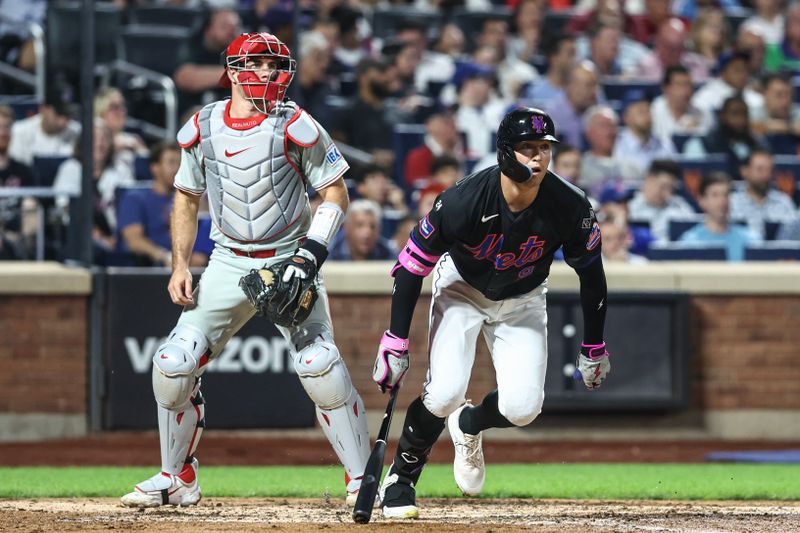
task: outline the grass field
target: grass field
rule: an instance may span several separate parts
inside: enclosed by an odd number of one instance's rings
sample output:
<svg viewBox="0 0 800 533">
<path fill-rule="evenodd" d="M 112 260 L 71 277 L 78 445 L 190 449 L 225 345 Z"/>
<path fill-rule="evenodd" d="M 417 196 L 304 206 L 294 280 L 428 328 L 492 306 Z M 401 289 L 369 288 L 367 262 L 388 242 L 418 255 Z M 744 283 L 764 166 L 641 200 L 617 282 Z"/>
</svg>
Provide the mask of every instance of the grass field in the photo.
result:
<svg viewBox="0 0 800 533">
<path fill-rule="evenodd" d="M 488 498 L 529 498 L 695 500 L 800 500 L 800 465 L 684 464 L 564 464 L 520 465 L 506 464 L 488 466 L 486 483 L 482 496 Z M 318 498 L 328 494 L 337 498 L 343 497 L 343 475 L 341 467 L 297 467 L 201 467 L 200 478 L 204 494 L 217 497 L 297 497 Z M 130 490 L 134 484 L 152 475 L 154 469 L 137 467 L 18 467 L 0 469 L 0 498 L 117 497 Z M 426 467 L 417 492 L 419 497 L 460 497 L 452 477 L 452 466 L 433 464 Z"/>
</svg>

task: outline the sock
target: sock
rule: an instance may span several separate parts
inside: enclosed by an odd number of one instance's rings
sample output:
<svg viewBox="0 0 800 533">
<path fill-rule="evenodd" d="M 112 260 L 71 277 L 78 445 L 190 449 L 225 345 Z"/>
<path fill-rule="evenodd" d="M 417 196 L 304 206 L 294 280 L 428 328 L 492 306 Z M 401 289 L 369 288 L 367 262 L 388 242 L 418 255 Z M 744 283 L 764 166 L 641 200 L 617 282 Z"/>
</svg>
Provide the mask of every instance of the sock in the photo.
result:
<svg viewBox="0 0 800 533">
<path fill-rule="evenodd" d="M 486 429 L 495 427 L 500 428 L 511 427 L 515 425 L 512 423 L 499 412 L 498 403 L 498 393 L 496 389 L 487 395 L 479 405 L 463 409 L 459 417 L 459 427 L 465 434 L 476 435 Z"/>
<path fill-rule="evenodd" d="M 410 405 L 407 412 L 397 450 L 390 473 L 397 473 L 402 482 L 416 484 L 427 461 L 432 447 L 438 439 L 445 426 L 445 419 L 433 415 L 423 404 L 421 397 L 417 397 Z"/>
</svg>

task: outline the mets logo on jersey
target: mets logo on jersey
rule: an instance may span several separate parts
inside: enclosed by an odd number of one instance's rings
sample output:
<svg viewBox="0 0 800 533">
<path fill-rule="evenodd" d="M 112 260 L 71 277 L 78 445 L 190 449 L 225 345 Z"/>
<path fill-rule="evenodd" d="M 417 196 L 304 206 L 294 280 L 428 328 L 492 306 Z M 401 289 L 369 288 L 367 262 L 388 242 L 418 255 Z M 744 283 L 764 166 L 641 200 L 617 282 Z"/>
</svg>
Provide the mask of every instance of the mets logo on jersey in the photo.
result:
<svg viewBox="0 0 800 533">
<path fill-rule="evenodd" d="M 537 133 L 543 133 L 546 127 L 545 120 L 543 116 L 533 114 L 531 120 L 533 129 L 535 129 Z"/>
<path fill-rule="evenodd" d="M 601 241 L 601 233 L 600 228 L 597 222 L 594 222 L 588 238 L 586 244 L 586 250 L 590 251 L 594 250 Z"/>
<path fill-rule="evenodd" d="M 419 225 L 419 231 L 425 238 L 429 238 L 435 231 L 434 226 L 430 223 L 427 215 L 421 219 Z"/>
<path fill-rule="evenodd" d="M 325 158 L 328 163 L 332 165 L 336 163 L 342 157 L 335 144 L 331 144 L 327 149 Z"/>
</svg>

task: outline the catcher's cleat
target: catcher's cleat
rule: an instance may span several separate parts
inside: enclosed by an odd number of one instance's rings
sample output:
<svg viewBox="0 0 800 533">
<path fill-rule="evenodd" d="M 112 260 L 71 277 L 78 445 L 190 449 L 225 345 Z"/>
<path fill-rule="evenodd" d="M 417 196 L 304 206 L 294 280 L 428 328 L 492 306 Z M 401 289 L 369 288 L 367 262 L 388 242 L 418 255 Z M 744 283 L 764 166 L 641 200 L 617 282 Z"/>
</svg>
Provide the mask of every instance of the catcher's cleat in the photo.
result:
<svg viewBox="0 0 800 533">
<path fill-rule="evenodd" d="M 162 472 L 136 485 L 135 490 L 121 498 L 122 504 L 129 507 L 157 507 L 165 505 L 179 506 L 184 507 L 197 504 L 201 498 L 201 491 L 197 479 L 198 461 L 194 458 L 192 463 L 185 465 L 180 474 L 174 475 Z"/>
<path fill-rule="evenodd" d="M 482 448 L 482 434 L 472 435 L 464 433 L 460 428 L 459 418 L 464 408 L 472 404 L 468 401 L 450 415 L 447 422 L 449 432 L 455 448 L 454 469 L 454 478 L 459 489 L 466 495 L 473 496 L 479 494 L 483 487 L 485 479 L 485 466 Z"/>
<path fill-rule="evenodd" d="M 419 512 L 415 502 L 415 490 L 413 482 L 401 480 L 398 475 L 389 471 L 379 492 L 382 508 L 382 513 L 384 518 L 398 519 L 415 519 L 419 517 Z"/>
<path fill-rule="evenodd" d="M 346 505 L 351 508 L 355 506 L 357 500 L 361 485 L 362 477 L 350 479 L 346 486 L 347 488 Z M 378 493 L 375 500 L 374 505 L 375 509 L 380 506 L 380 496 Z"/>
</svg>

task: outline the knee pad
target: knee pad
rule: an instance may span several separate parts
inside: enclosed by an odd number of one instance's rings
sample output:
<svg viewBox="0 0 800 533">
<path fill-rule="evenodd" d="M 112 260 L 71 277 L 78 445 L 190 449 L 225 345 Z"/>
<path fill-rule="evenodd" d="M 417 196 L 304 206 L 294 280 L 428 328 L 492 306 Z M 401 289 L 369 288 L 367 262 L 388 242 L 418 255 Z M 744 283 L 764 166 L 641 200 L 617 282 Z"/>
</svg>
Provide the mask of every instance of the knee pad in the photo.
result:
<svg viewBox="0 0 800 533">
<path fill-rule="evenodd" d="M 349 374 L 336 346 L 331 342 L 323 341 L 310 344 L 299 351 L 295 357 L 294 366 L 304 388 L 311 399 L 318 407 L 325 409 L 331 409 L 341 406 L 350 398 L 353 388 Z"/>
<path fill-rule="evenodd" d="M 466 390 L 458 390 L 450 384 L 437 379 L 438 387 L 431 386 L 430 382 L 426 383 L 422 397 L 423 404 L 428 411 L 434 415 L 441 418 L 446 418 L 463 404 L 465 400 Z"/>
<path fill-rule="evenodd" d="M 541 412 L 544 398 L 544 390 L 541 389 L 532 396 L 523 394 L 516 397 L 501 393 L 498 398 L 498 410 L 504 417 L 516 426 L 524 426 L 531 423 Z"/>
<path fill-rule="evenodd" d="M 198 379 L 208 358 L 208 343 L 203 332 L 191 326 L 179 324 L 172 331 L 167 338 L 166 342 L 158 348 L 153 358 L 152 380 L 155 399 L 160 406 L 170 410 L 179 409 L 189 401 Z"/>
</svg>

